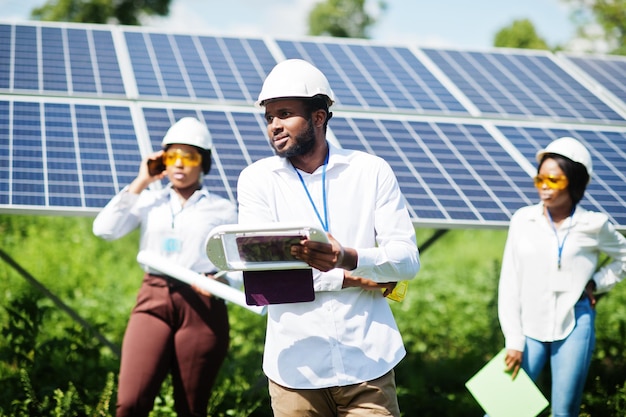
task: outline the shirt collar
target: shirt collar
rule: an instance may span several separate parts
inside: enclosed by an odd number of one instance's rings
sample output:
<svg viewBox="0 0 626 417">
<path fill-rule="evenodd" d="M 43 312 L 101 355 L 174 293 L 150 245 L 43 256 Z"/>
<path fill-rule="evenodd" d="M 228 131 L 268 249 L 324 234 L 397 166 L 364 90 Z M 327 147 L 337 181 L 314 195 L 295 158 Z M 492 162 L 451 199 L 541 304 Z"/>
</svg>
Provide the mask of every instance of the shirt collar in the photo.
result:
<svg viewBox="0 0 626 417">
<path fill-rule="evenodd" d="M 187 201 L 196 201 L 202 198 L 209 198 L 209 190 L 203 185 L 200 189 L 196 190 L 190 197 Z M 174 191 L 171 183 L 168 183 L 162 190 L 164 197 L 175 197 L 176 192 Z"/>
<path fill-rule="evenodd" d="M 538 221 L 542 219 L 544 215 L 544 202 L 540 202 L 535 205 L 531 207 L 533 208 L 529 212 L 529 220 Z M 578 221 L 580 217 L 584 210 L 580 205 L 577 205 L 572 217 L 572 221 Z"/>
<path fill-rule="evenodd" d="M 329 149 L 329 160 L 327 170 L 331 170 L 334 166 L 348 164 L 349 160 L 347 156 L 348 151 L 342 149 L 335 146 L 331 143 L 327 141 Z M 290 161 L 286 158 L 276 155 L 270 158 L 270 169 L 273 171 L 280 171 L 285 170 L 293 172 L 293 166 Z"/>
</svg>

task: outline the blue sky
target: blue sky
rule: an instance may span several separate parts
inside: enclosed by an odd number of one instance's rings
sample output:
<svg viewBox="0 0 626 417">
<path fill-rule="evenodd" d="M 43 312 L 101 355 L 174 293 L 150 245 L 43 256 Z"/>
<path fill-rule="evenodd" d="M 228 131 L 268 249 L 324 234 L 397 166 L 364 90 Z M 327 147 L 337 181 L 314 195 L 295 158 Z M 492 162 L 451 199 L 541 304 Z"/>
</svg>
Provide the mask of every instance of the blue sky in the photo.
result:
<svg viewBox="0 0 626 417">
<path fill-rule="evenodd" d="M 517 19 L 529 18 L 533 23 L 538 33 L 551 45 L 564 44 L 574 36 L 574 28 L 569 19 L 569 10 L 562 0 L 385 0 L 389 7 L 369 35 L 376 41 L 389 42 L 414 43 L 418 46 L 438 46 L 481 49 L 491 47 L 495 33 Z M 172 0 L 170 17 L 150 20 L 149 25 L 169 30 L 220 35 L 251 36 L 265 35 L 276 36 L 306 36 L 308 12 L 318 0 L 230 0 L 226 1 L 206 0 Z M 27 20 L 31 9 L 44 4 L 45 0 L 0 0 L 0 6 L 3 11 L 0 20 L 16 21 Z M 368 0 L 372 6 L 378 2 Z"/>
</svg>

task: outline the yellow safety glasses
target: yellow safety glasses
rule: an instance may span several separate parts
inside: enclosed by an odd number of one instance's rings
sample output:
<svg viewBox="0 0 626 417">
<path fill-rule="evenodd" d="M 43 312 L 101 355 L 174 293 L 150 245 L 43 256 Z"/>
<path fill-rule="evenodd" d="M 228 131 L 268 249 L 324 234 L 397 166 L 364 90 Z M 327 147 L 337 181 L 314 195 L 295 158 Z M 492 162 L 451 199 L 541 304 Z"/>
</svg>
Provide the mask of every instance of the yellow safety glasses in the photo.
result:
<svg viewBox="0 0 626 417">
<path fill-rule="evenodd" d="M 163 155 L 163 161 L 166 166 L 170 166 L 175 165 L 179 158 L 182 162 L 183 166 L 188 167 L 195 167 L 201 164 L 202 158 L 201 154 L 197 152 L 187 152 L 180 149 L 172 149 L 167 151 Z"/>
<path fill-rule="evenodd" d="M 569 183 L 567 177 L 563 175 L 537 175 L 533 178 L 535 187 L 539 189 L 542 189 L 544 185 L 551 189 L 558 190 L 562 190 L 568 187 Z"/>
</svg>

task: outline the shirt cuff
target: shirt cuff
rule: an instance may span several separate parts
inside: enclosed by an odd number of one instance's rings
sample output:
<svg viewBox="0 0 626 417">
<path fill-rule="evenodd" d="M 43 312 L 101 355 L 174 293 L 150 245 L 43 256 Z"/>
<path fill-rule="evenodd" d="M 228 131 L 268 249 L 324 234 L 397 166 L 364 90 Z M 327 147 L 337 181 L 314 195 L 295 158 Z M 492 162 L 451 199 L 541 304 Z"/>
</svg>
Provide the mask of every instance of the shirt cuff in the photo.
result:
<svg viewBox="0 0 626 417">
<path fill-rule="evenodd" d="M 505 346 L 506 348 L 523 352 L 524 351 L 525 343 L 525 338 L 523 335 L 520 339 L 520 337 L 510 337 L 506 338 L 505 342 Z"/>
<path fill-rule="evenodd" d="M 367 276 L 371 275 L 371 270 L 376 264 L 376 260 L 378 255 L 377 248 L 373 248 L 369 249 L 356 249 L 358 258 L 357 259 L 357 265 L 355 269 L 351 271 L 351 274 L 355 276 Z"/>
</svg>

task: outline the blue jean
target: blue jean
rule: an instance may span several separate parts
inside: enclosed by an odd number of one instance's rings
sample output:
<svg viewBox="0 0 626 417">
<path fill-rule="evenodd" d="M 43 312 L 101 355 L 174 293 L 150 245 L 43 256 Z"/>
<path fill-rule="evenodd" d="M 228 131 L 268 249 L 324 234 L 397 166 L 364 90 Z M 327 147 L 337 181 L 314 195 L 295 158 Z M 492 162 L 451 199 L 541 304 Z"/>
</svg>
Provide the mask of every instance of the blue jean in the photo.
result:
<svg viewBox="0 0 626 417">
<path fill-rule="evenodd" d="M 522 363 L 522 367 L 535 382 L 538 378 L 548 359 L 550 360 L 551 372 L 551 408 L 553 417 L 578 417 L 583 391 L 595 345 L 595 310 L 591 307 L 589 299 L 586 297 L 575 305 L 575 327 L 565 339 L 551 342 L 541 342 L 527 337 Z"/>
</svg>

